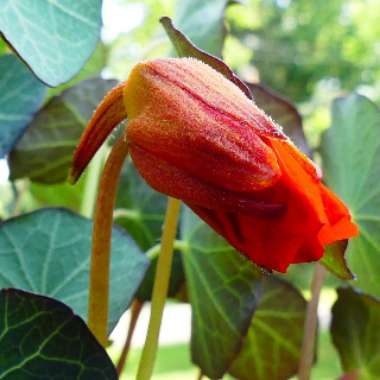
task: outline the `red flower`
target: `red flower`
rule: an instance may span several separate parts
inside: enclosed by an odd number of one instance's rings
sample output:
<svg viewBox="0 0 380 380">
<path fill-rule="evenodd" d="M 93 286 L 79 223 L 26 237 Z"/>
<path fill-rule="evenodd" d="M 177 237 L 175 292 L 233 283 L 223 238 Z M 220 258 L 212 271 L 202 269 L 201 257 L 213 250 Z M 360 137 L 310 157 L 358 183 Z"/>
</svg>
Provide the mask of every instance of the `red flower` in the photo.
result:
<svg viewBox="0 0 380 380">
<path fill-rule="evenodd" d="M 322 184 L 318 171 L 312 162 L 292 144 L 279 127 L 244 95 L 238 87 L 208 66 L 194 59 L 183 58 L 179 59 L 164 59 L 141 63 L 134 68 L 127 81 L 108 94 L 95 113 L 84 134 L 74 157 L 72 178 L 76 179 L 113 127 L 128 115 L 126 135 L 132 159 L 140 173 L 149 185 L 158 191 L 182 200 L 217 232 L 223 236 L 238 250 L 262 267 L 285 272 L 289 264 L 314 261 L 322 257 L 325 245 L 354 236 L 359 232 L 356 225 L 352 223 L 349 211 L 339 198 Z"/>
</svg>

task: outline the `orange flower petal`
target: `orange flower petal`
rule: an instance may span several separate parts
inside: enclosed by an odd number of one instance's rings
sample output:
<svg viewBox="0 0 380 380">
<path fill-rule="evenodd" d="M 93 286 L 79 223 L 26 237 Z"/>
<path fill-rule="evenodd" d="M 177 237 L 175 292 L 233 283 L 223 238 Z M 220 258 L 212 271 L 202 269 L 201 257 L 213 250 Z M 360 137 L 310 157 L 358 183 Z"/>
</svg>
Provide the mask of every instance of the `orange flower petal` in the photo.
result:
<svg viewBox="0 0 380 380">
<path fill-rule="evenodd" d="M 325 186 L 321 184 L 320 186 L 322 197 L 329 220 L 329 224 L 325 225 L 321 230 L 319 234 L 319 238 L 323 245 L 329 244 L 338 240 L 342 240 L 357 236 L 359 234 L 359 230 L 356 224 L 354 224 L 351 220 L 350 212 L 341 200 L 330 190 Z"/>
<path fill-rule="evenodd" d="M 136 167 L 144 173 L 144 178 L 150 186 L 158 191 L 173 197 L 178 198 L 189 204 L 209 208 L 213 208 L 226 211 L 238 211 L 244 214 L 250 214 L 270 216 L 278 215 L 284 212 L 284 205 L 280 203 L 258 199 L 251 197 L 247 194 L 234 192 L 221 188 L 219 188 L 196 177 L 159 158 L 151 153 L 137 146 L 131 145 L 130 150 L 131 157 Z"/>
<path fill-rule="evenodd" d="M 69 180 L 71 183 L 75 183 L 99 148 L 108 136 L 117 125 L 126 118 L 127 114 L 124 106 L 123 99 L 125 83 L 121 83 L 120 85 L 112 89 L 104 98 L 95 111 L 86 128 L 82 135 L 78 146 L 74 154 L 72 166 L 69 176 Z"/>
<path fill-rule="evenodd" d="M 282 178 L 271 188 L 255 193 L 256 198 L 286 204 L 286 210 L 282 213 L 275 216 L 249 215 L 238 212 L 228 212 L 218 209 L 208 209 L 190 204 L 191 208 L 237 249 L 256 263 L 266 268 L 285 272 L 289 264 L 314 261 L 322 257 L 325 245 L 338 240 L 342 240 L 356 235 L 359 231 L 352 221 L 349 211 L 336 195 L 325 187 L 320 181 L 317 170 L 302 153 L 298 153 L 295 147 L 288 141 L 269 139 L 268 143 L 276 153 L 282 173 Z"/>
</svg>

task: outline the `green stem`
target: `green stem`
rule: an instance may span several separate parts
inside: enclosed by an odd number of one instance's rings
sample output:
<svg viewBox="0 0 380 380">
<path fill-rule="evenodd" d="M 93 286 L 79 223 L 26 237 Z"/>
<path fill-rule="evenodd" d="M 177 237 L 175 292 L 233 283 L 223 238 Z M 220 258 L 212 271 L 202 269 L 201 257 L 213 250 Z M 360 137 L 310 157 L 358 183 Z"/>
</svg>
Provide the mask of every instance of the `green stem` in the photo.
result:
<svg viewBox="0 0 380 380">
<path fill-rule="evenodd" d="M 163 311 L 167 295 L 171 270 L 174 244 L 176 233 L 180 209 L 180 201 L 173 198 L 169 198 L 165 218 L 161 242 L 161 248 L 157 266 L 152 297 L 151 312 L 147 336 L 140 361 L 136 380 L 149 380 L 152 375 L 157 352 L 160 328 Z"/>
<path fill-rule="evenodd" d="M 317 329 L 318 315 L 318 306 L 320 297 L 320 293 L 322 288 L 326 270 L 320 263 L 316 263 L 311 286 L 311 298 L 308 304 L 304 328 L 304 333 L 299 364 L 298 377 L 299 380 L 309 380 L 314 357 L 315 342 Z"/>
<path fill-rule="evenodd" d="M 96 200 L 97 191 L 99 179 L 101 172 L 105 156 L 105 149 L 101 148 L 94 157 L 89 166 L 87 170 L 84 186 L 82 200 L 80 208 L 80 213 L 84 216 L 90 218 L 93 216 Z"/>
<path fill-rule="evenodd" d="M 109 279 L 113 215 L 113 211 L 117 190 L 118 181 L 123 164 L 128 153 L 128 147 L 123 135 L 114 144 L 105 165 L 100 180 L 94 217 L 91 264 L 90 271 L 88 326 L 100 343 L 105 347 L 107 343 L 108 308 L 109 300 Z"/>
</svg>

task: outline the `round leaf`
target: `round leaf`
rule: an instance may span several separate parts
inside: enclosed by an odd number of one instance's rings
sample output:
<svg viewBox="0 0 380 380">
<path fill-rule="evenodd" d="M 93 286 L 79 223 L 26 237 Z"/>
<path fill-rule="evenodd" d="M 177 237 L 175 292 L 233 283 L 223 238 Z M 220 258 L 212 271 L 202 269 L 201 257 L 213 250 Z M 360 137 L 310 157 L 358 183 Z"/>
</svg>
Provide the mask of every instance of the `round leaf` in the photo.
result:
<svg viewBox="0 0 380 380">
<path fill-rule="evenodd" d="M 35 78 L 25 66 L 13 55 L 4 55 L 0 57 L 0 71 L 1 75 L 0 82 L 0 158 L 3 158 L 12 148 L 27 126 L 33 115 L 41 105 L 45 92 L 45 86 Z"/>
<path fill-rule="evenodd" d="M 64 209 L 41 209 L 37 211 L 9 220 L 0 225 L 0 266 L 2 270 L 0 274 L 0 287 L 14 287 L 56 298 L 73 308 L 76 313 L 86 320 L 87 313 L 89 264 L 91 247 L 92 222 Z M 132 300 L 142 280 L 148 265 L 148 261 L 130 237 L 118 229 L 114 229 L 112 239 L 112 254 L 111 269 L 109 330 L 115 325 Z"/>
<path fill-rule="evenodd" d="M 35 116 L 27 130 L 11 153 L 9 162 L 11 180 L 27 177 L 36 182 L 45 183 L 53 183 L 62 182 L 66 180 L 73 153 L 82 132 L 97 105 L 107 92 L 116 85 L 116 81 L 97 78 L 83 81 L 65 91 L 60 95 L 51 99 Z"/>
<path fill-rule="evenodd" d="M 33 0 L 26 2 L 22 0 L 3 0 L 1 4 L 0 21 L 0 31 L 15 50 L 41 80 L 51 86 L 56 86 L 71 79 L 81 68 L 94 50 L 99 37 L 101 22 L 101 0 L 83 0 L 79 1 L 63 0 L 57 1 Z"/>
<path fill-rule="evenodd" d="M 191 352 L 193 362 L 199 366 L 204 374 L 213 379 L 219 378 L 226 372 L 234 358 L 241 349 L 242 341 L 248 330 L 257 302 L 257 296 L 256 292 L 260 276 L 253 264 L 238 253 L 187 208 L 183 214 L 181 231 L 184 244 L 189 247 L 183 256 L 188 293 L 193 312 L 192 321 Z"/>
<path fill-rule="evenodd" d="M 0 380 L 17 380 L 53 379 L 70 380 L 77 379 L 114 380 L 118 378 L 116 371 L 110 359 L 105 351 L 90 332 L 86 325 L 78 316 L 74 315 L 71 309 L 62 303 L 53 299 L 36 295 L 15 289 L 2 289 L 0 295 Z"/>
<path fill-rule="evenodd" d="M 240 380 L 268 380 L 286 380 L 297 373 L 301 348 L 306 310 L 306 302 L 298 290 L 285 281 L 270 277 L 262 278 L 259 301 L 241 351 L 229 370 L 232 375 Z"/>
<path fill-rule="evenodd" d="M 161 236 L 167 201 L 166 196 L 155 191 L 147 185 L 136 170 L 132 162 L 128 160 L 123 168 L 119 184 L 119 189 L 116 202 L 115 220 L 128 231 L 128 232 L 135 240 L 142 250 L 146 251 L 155 245 L 159 240 Z"/>
</svg>

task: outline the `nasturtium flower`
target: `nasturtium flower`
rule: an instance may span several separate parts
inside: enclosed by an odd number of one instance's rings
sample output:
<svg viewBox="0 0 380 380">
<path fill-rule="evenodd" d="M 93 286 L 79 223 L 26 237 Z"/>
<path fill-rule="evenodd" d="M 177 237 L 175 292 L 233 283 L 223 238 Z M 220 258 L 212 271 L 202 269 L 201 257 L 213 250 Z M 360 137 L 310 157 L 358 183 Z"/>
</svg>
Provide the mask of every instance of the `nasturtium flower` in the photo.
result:
<svg viewBox="0 0 380 380">
<path fill-rule="evenodd" d="M 325 245 L 357 235 L 358 229 L 351 219 L 349 211 L 342 201 L 322 183 L 319 170 L 305 155 L 296 148 L 276 123 L 261 110 L 234 84 L 206 64 L 191 58 L 153 60 L 136 65 L 126 81 L 110 92 L 99 106 L 83 135 L 74 157 L 72 176 L 75 180 L 112 129 L 122 120 L 128 116 L 128 123 L 125 133 L 131 157 L 140 174 L 151 187 L 158 191 L 181 200 L 235 248 L 257 264 L 267 269 L 285 272 L 289 264 L 316 261 L 322 257 Z"/>
</svg>

